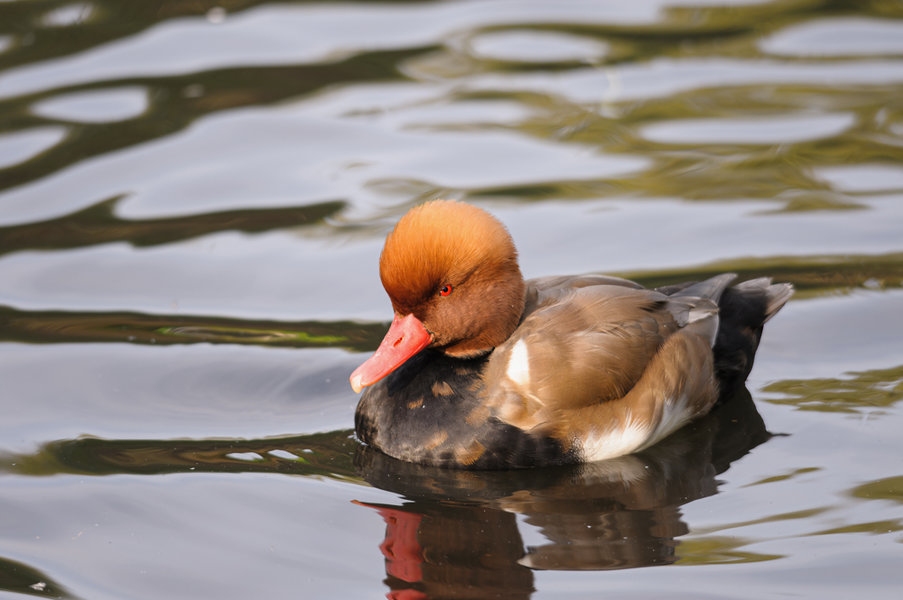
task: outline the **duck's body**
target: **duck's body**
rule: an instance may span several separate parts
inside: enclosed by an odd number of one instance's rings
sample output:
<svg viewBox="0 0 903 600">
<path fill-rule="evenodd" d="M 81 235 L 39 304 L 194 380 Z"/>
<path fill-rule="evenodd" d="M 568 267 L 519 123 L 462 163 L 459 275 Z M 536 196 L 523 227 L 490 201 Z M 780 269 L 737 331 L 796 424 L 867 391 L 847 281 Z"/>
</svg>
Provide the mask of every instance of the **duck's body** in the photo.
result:
<svg viewBox="0 0 903 600">
<path fill-rule="evenodd" d="M 459 468 L 505 468 L 586 462 L 623 455 L 648 447 L 712 408 L 725 382 L 743 380 L 749 372 L 764 322 L 780 309 L 793 292 L 791 286 L 758 279 L 728 289 L 734 275 L 720 275 L 696 284 L 651 291 L 627 280 L 596 275 L 541 278 L 523 282 L 512 242 L 501 224 L 479 208 L 452 202 L 434 202 L 411 210 L 388 239 L 380 261 L 382 279 L 396 310 L 395 321 L 377 353 L 351 376 L 355 390 L 368 385 L 356 412 L 356 431 L 360 440 L 394 457 L 408 461 Z"/>
</svg>

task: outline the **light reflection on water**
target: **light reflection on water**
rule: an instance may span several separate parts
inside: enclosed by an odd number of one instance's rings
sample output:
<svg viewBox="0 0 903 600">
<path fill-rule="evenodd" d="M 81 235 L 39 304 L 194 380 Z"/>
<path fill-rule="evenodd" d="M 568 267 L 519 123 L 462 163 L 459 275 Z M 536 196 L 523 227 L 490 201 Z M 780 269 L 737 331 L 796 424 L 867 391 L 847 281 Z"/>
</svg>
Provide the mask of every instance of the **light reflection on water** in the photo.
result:
<svg viewBox="0 0 903 600">
<path fill-rule="evenodd" d="M 0 355 L 0 474 L 6 527 L 0 539 L 0 589 L 20 595 L 76 598 L 243 597 L 460 597 L 463 588 L 476 597 L 555 598 L 595 595 L 696 597 L 702 587 L 721 597 L 759 598 L 777 595 L 895 597 L 903 531 L 900 428 L 903 248 L 903 8 L 889 1 L 812 4 L 713 1 L 317 3 L 236 1 L 72 2 L 0 2 Z M 487 474 L 436 473 L 365 452 L 349 436 L 356 399 L 347 385 L 348 372 L 378 343 L 390 312 L 374 268 L 383 234 L 410 205 L 435 197 L 459 198 L 486 206 L 510 226 L 528 276 L 585 271 L 616 272 L 655 286 L 732 269 L 745 278 L 767 275 L 796 284 L 796 298 L 769 324 L 748 387 L 759 413 L 743 401 L 639 456 L 574 470 Z"/>
</svg>

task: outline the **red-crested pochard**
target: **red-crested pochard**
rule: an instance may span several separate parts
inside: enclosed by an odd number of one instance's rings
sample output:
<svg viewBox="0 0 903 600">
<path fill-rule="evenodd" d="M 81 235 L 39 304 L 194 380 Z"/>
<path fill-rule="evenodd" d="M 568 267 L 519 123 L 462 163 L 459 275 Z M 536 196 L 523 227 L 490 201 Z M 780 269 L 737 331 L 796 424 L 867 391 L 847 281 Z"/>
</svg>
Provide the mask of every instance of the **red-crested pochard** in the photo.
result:
<svg viewBox="0 0 903 600">
<path fill-rule="evenodd" d="M 354 371 L 349 379 L 355 392 L 367 387 L 356 409 L 355 428 L 359 440 L 393 457 L 407 461 L 457 468 L 507 468 L 587 462 L 620 456 L 649 447 L 713 407 L 721 390 L 746 380 L 764 324 L 793 295 L 792 285 L 762 278 L 727 287 L 736 275 L 722 274 L 703 281 L 650 290 L 628 280 L 598 275 L 562 276 L 523 280 L 515 247 L 505 227 L 485 210 L 457 201 L 434 201 L 413 208 L 399 221 L 387 239 L 379 261 L 381 279 L 396 314 L 390 328 L 375 354 Z"/>
</svg>

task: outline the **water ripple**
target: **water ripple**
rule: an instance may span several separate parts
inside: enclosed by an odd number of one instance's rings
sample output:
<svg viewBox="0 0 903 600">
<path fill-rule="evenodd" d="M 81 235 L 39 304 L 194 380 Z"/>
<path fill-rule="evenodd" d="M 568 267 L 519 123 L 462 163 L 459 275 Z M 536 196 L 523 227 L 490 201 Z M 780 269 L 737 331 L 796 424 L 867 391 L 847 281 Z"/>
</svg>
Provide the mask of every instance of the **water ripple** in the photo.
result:
<svg viewBox="0 0 903 600">
<path fill-rule="evenodd" d="M 900 534 L 901 292 L 903 285 L 903 9 L 898 2 L 782 2 L 767 0 L 581 0 L 346 2 L 220 0 L 0 0 L 0 462 L 5 520 L 0 590 L 22 596 L 159 598 L 201 593 L 222 598 L 424 596 L 574 597 L 598 595 L 691 598 L 701 588 L 724 597 L 847 597 L 897 594 Z M 527 276 L 577 272 L 616 272 L 653 287 L 733 270 L 743 279 L 767 276 L 796 285 L 795 298 L 768 325 L 748 384 L 770 430 L 748 413 L 697 423 L 650 453 L 584 469 L 486 474 L 436 472 L 369 453 L 349 437 L 356 400 L 346 376 L 379 342 L 393 311 L 380 285 L 377 263 L 383 236 L 409 206 L 437 197 L 459 198 L 491 210 L 511 229 Z M 669 564 L 693 566 L 627 572 L 622 568 Z"/>
</svg>

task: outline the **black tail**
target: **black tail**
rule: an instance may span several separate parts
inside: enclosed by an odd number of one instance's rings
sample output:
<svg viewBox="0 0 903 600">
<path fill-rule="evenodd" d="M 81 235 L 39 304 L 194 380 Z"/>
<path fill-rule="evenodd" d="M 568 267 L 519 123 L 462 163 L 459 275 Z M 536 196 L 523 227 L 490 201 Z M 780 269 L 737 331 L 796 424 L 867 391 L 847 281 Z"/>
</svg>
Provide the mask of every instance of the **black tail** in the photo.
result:
<svg viewBox="0 0 903 600">
<path fill-rule="evenodd" d="M 731 287 L 725 287 L 735 276 L 731 274 L 723 274 L 698 283 L 679 284 L 657 288 L 661 292 L 672 296 L 695 295 L 704 295 L 718 301 L 720 323 L 714 347 L 715 369 L 720 386 L 722 398 L 731 394 L 745 381 L 751 370 L 765 323 L 784 306 L 794 292 L 792 285 L 788 283 L 773 284 L 770 278 L 760 278 L 749 280 Z"/>
<path fill-rule="evenodd" d="M 715 368 L 723 393 L 729 393 L 739 384 L 745 381 L 752 368 L 756 351 L 761 337 L 764 324 L 782 308 L 794 292 L 792 285 L 788 283 L 773 284 L 770 278 L 759 278 L 738 284 L 725 290 L 719 302 L 720 324 L 714 348 Z"/>
</svg>

